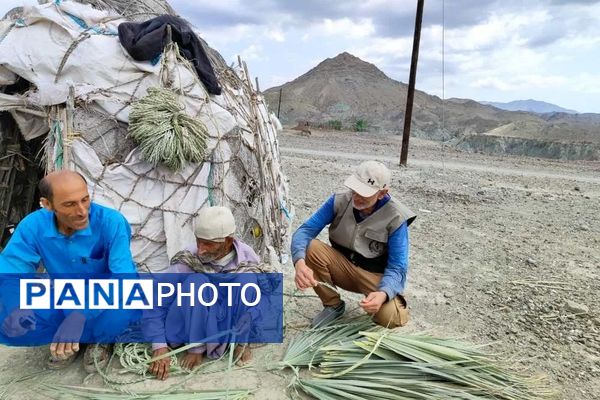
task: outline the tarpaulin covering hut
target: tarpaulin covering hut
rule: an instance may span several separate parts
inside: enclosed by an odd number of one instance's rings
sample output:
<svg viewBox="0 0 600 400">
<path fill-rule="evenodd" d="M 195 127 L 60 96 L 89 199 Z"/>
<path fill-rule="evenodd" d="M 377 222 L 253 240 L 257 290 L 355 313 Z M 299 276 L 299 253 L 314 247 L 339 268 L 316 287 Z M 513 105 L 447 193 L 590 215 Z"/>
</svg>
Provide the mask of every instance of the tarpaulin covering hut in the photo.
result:
<svg viewBox="0 0 600 400">
<path fill-rule="evenodd" d="M 281 168 L 277 138 L 278 120 L 268 112 L 262 96 L 253 85 L 246 66 L 241 60 L 230 66 L 202 40 L 200 32 L 191 26 L 198 50 L 204 51 L 219 88 L 211 87 L 200 73 L 196 58 L 187 57 L 181 42 L 181 26 L 167 22 L 168 27 L 161 36 L 161 52 L 150 60 L 137 62 L 119 38 L 119 25 L 133 21 L 139 23 L 174 12 L 166 2 L 101 0 L 76 2 L 55 0 L 38 6 L 14 9 L 0 23 L 0 133 L 2 137 L 0 150 L 0 229 L 8 228 L 36 206 L 35 183 L 44 172 L 64 168 L 78 170 L 87 180 L 93 201 L 116 208 L 124 214 L 132 226 L 132 252 L 139 268 L 158 271 L 167 267 L 169 258 L 193 239 L 192 218 L 205 205 L 226 205 L 231 207 L 237 222 L 237 235 L 256 249 L 266 262 L 277 264 L 285 255 L 291 212 L 286 180 Z M 187 161 L 177 167 L 149 160 L 129 131 L 132 109 L 141 105 L 153 88 L 162 88 L 175 96 L 173 121 L 185 117 L 204 128 L 207 136 L 203 159 L 199 162 Z"/>
</svg>

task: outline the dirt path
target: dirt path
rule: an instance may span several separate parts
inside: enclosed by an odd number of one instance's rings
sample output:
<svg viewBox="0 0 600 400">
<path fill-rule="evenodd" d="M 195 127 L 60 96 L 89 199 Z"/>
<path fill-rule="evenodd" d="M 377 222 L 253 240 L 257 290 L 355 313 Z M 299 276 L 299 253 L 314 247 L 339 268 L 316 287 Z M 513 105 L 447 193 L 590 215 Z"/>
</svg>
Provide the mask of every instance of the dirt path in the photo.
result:
<svg viewBox="0 0 600 400">
<path fill-rule="evenodd" d="M 419 159 L 412 157 L 409 162 L 410 166 L 423 167 L 430 167 L 442 169 L 461 170 L 489 173 L 493 173 L 503 175 L 511 175 L 527 177 L 548 178 L 600 184 L 600 176 L 595 176 L 579 174 L 572 174 L 558 173 L 554 171 L 534 169 L 520 169 L 491 166 L 466 162 L 430 160 L 426 159 Z M 337 151 L 330 151 L 307 148 L 289 147 L 281 147 L 280 150 L 283 155 L 314 156 L 321 157 L 354 160 L 369 160 L 374 159 L 398 164 L 399 157 L 386 156 L 378 154 L 352 153 Z"/>
</svg>

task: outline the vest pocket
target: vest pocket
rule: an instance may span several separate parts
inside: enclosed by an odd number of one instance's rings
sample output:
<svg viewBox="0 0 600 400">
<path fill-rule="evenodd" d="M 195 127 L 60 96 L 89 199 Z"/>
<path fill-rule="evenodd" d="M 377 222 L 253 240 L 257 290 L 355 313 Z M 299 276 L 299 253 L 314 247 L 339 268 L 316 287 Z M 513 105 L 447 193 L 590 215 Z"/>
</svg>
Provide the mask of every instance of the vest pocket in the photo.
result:
<svg viewBox="0 0 600 400">
<path fill-rule="evenodd" d="M 364 237 L 362 246 L 366 247 L 365 251 L 361 251 L 363 255 L 369 258 L 372 258 L 381 256 L 387 252 L 387 244 L 388 236 L 386 231 L 379 231 L 371 229 L 366 229 L 364 233 Z"/>
<path fill-rule="evenodd" d="M 388 239 L 388 236 L 387 231 L 379 231 L 372 229 L 366 229 L 364 235 L 365 237 L 370 239 L 373 240 L 384 243 L 387 243 Z"/>
</svg>

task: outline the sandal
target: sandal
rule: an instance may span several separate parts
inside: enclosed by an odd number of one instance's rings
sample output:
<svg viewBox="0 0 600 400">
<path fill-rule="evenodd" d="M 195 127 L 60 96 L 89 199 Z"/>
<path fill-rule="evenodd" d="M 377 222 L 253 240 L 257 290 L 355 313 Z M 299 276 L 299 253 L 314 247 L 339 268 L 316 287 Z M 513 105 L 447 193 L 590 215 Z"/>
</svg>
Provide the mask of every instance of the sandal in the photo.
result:
<svg viewBox="0 0 600 400">
<path fill-rule="evenodd" d="M 66 358 L 62 359 L 56 358 L 51 355 L 48 360 L 47 363 L 47 368 L 51 370 L 60 370 L 65 368 L 72 364 L 77 357 L 79 353 L 77 352 Z"/>
<path fill-rule="evenodd" d="M 83 363 L 84 369 L 87 373 L 96 373 L 100 369 L 104 370 L 108 365 L 110 358 L 112 354 L 112 345 L 108 344 L 89 344 L 86 349 L 84 355 Z"/>
</svg>

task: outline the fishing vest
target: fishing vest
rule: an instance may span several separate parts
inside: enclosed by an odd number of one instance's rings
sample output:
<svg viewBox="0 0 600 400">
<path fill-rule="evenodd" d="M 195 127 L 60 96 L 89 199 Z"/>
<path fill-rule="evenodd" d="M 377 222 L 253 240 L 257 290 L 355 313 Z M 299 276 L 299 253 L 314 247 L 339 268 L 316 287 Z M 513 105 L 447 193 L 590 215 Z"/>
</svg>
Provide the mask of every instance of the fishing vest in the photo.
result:
<svg viewBox="0 0 600 400">
<path fill-rule="evenodd" d="M 336 194 L 334 200 L 334 207 L 335 217 L 329 228 L 329 238 L 333 248 L 339 251 L 354 264 L 370 272 L 383 273 L 387 265 L 388 247 L 388 236 L 396 230 L 406 221 L 408 227 L 417 216 L 404 205 L 391 199 L 385 204 L 362 221 L 357 223 L 354 214 L 352 202 L 352 191 Z"/>
</svg>

